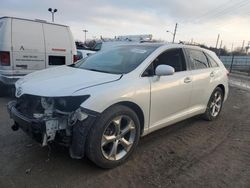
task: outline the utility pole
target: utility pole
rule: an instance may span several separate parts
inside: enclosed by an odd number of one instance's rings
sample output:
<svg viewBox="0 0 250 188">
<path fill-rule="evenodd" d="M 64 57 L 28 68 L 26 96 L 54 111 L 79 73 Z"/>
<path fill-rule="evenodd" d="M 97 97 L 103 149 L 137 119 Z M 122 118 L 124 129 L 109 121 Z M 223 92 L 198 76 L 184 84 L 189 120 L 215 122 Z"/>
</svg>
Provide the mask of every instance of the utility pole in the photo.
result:
<svg viewBox="0 0 250 188">
<path fill-rule="evenodd" d="M 220 59 L 221 52 L 223 41 L 221 40 L 219 51 L 219 54 L 218 55 Z"/>
<path fill-rule="evenodd" d="M 173 37 L 173 43 L 174 43 L 177 30 L 178 24 L 176 23 L 174 32 Z"/>
<path fill-rule="evenodd" d="M 233 56 L 234 43 L 232 43 L 231 50 L 231 55 Z"/>
<path fill-rule="evenodd" d="M 174 31 L 174 33 L 168 30 L 165 32 L 170 33 L 174 36 L 173 37 L 172 43 L 174 43 L 177 31 L 178 23 L 176 23 Z"/>
<path fill-rule="evenodd" d="M 217 49 L 220 37 L 220 34 L 218 34 L 216 45 L 215 49 L 216 48 Z"/>
<path fill-rule="evenodd" d="M 86 41 L 86 33 L 89 31 L 85 29 L 85 30 L 82 31 L 85 33 L 85 43 Z"/>
<path fill-rule="evenodd" d="M 245 40 L 243 40 L 242 47 L 241 51 L 243 51 L 245 43 Z"/>
<path fill-rule="evenodd" d="M 54 14 L 59 10 L 50 8 L 49 7 L 48 11 L 51 12 L 52 16 L 52 22 L 54 22 Z"/>
<path fill-rule="evenodd" d="M 220 48 L 221 50 L 223 42 L 223 41 L 221 39 Z"/>
<path fill-rule="evenodd" d="M 248 45 L 246 48 L 246 54 L 248 54 L 248 51 L 250 47 L 250 42 L 249 40 Z"/>
</svg>

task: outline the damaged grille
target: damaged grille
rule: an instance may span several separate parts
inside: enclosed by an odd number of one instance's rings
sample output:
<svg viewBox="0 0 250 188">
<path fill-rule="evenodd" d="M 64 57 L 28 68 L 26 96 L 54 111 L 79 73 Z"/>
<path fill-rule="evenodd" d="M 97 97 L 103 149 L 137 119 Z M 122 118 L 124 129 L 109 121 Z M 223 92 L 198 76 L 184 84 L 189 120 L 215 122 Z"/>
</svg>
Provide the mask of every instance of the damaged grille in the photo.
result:
<svg viewBox="0 0 250 188">
<path fill-rule="evenodd" d="M 18 111 L 22 113 L 24 115 L 28 117 L 32 117 L 33 119 L 33 114 L 38 113 L 39 115 L 39 113 L 43 114 L 44 112 L 44 110 L 41 105 L 41 97 L 29 95 L 24 95 L 17 99 L 17 103 L 16 107 Z"/>
</svg>

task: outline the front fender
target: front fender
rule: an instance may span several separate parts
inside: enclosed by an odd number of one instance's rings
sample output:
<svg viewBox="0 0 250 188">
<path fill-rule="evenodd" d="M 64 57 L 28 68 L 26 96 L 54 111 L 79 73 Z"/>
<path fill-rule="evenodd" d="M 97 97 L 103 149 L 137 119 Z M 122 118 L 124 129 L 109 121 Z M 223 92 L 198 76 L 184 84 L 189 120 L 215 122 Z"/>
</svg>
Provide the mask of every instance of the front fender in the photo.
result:
<svg viewBox="0 0 250 188">
<path fill-rule="evenodd" d="M 131 102 L 137 104 L 142 110 L 145 119 L 145 123 L 144 128 L 148 127 L 149 114 L 150 102 L 150 83 L 148 78 L 139 78 L 130 80 L 122 78 L 122 79 L 115 82 L 108 83 L 94 87 L 85 89 L 86 90 L 80 91 L 90 95 L 90 96 L 86 101 L 81 104 L 81 107 L 94 111 L 101 113 L 106 109 L 111 106 L 117 103 L 126 101 L 127 102 Z M 77 93 L 77 95 L 82 95 L 83 93 Z"/>
</svg>

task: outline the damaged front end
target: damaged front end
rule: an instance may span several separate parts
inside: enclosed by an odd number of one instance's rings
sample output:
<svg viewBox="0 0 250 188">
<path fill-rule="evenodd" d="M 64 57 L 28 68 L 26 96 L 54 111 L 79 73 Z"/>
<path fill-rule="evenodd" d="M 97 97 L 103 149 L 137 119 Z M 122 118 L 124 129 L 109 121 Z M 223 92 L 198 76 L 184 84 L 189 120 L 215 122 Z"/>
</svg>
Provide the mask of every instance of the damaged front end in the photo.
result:
<svg viewBox="0 0 250 188">
<path fill-rule="evenodd" d="M 8 102 L 8 110 L 12 119 L 14 120 L 14 125 L 11 127 L 14 131 L 20 128 L 43 146 L 45 146 L 52 142 L 56 142 L 70 148 L 70 154 L 72 158 L 82 158 L 84 155 L 85 141 L 90 127 L 94 122 L 98 114 L 98 113 L 87 110 L 80 107 L 81 103 L 88 99 L 89 95 L 69 97 L 55 97 L 51 98 L 47 97 L 42 97 L 30 95 L 23 95 L 15 101 Z"/>
</svg>

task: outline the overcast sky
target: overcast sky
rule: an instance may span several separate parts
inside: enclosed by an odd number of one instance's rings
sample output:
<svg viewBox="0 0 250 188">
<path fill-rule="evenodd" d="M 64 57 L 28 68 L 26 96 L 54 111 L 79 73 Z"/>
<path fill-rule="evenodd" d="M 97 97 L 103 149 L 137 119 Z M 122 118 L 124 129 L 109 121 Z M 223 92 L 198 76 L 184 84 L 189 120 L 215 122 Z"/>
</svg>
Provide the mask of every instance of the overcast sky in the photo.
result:
<svg viewBox="0 0 250 188">
<path fill-rule="evenodd" d="M 75 39 L 84 40 L 84 34 L 81 30 L 88 29 L 87 38 L 100 37 L 101 34 L 104 37 L 113 37 L 118 35 L 135 34 L 153 34 L 154 39 L 159 39 L 171 41 L 172 37 L 171 33 L 166 33 L 166 30 L 174 31 L 175 22 L 179 23 L 176 40 L 190 41 L 193 40 L 199 43 L 204 43 L 210 46 L 215 46 L 217 37 L 220 32 L 224 47 L 225 44 L 230 50 L 232 43 L 236 46 L 241 46 L 243 40 L 246 40 L 246 45 L 250 39 L 250 0 L 173 0 L 128 0 L 124 1 L 118 0 L 63 0 L 0 0 L 0 16 L 12 16 L 33 19 L 41 19 L 51 21 L 51 14 L 46 10 L 50 7 L 59 9 L 54 18 L 56 23 L 65 24 L 70 26 Z"/>
</svg>

